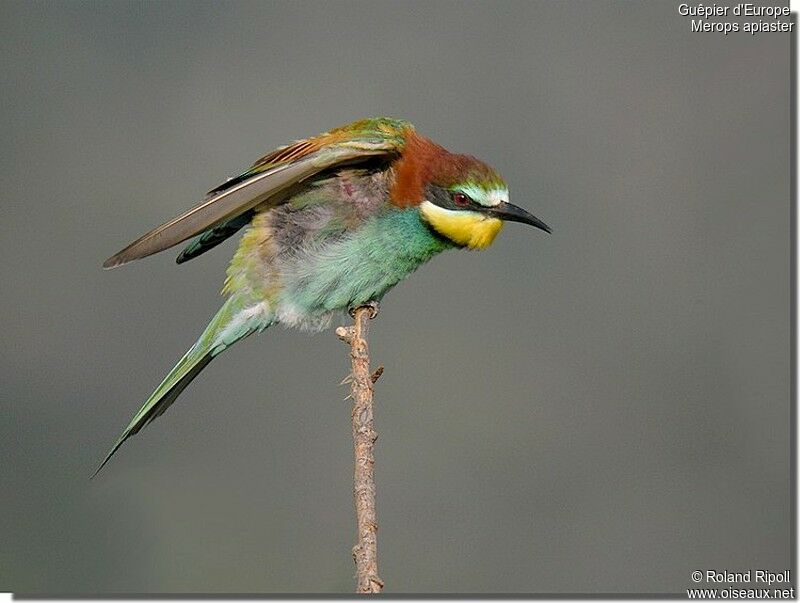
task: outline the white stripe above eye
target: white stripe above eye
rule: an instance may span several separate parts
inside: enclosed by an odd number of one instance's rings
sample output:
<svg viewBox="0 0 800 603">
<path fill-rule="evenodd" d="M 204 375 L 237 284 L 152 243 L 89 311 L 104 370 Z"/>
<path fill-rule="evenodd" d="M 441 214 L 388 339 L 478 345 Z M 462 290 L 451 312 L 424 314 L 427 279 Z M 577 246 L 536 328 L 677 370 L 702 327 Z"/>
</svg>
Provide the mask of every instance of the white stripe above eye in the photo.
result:
<svg viewBox="0 0 800 603">
<path fill-rule="evenodd" d="M 509 198 L 508 190 L 504 187 L 500 188 L 486 189 L 479 186 L 472 186 L 468 185 L 457 188 L 458 190 L 469 196 L 472 200 L 481 205 L 489 207 L 495 206 L 503 202 L 508 202 Z"/>
</svg>

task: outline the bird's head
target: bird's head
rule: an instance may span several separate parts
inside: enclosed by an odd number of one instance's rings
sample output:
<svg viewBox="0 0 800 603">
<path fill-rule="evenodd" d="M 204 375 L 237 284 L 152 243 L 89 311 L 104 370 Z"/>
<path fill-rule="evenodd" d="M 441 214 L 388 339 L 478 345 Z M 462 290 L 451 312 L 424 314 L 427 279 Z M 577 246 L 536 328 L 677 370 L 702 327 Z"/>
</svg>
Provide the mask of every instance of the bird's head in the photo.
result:
<svg viewBox="0 0 800 603">
<path fill-rule="evenodd" d="M 409 205 L 416 204 L 423 219 L 433 230 L 457 245 L 471 249 L 484 249 L 490 245 L 502 228 L 504 221 L 515 221 L 531 225 L 550 233 L 550 228 L 543 222 L 523 209 L 510 203 L 507 185 L 501 176 L 492 168 L 474 157 L 451 153 L 421 137 L 415 137 L 407 147 L 398 165 L 393 197 L 398 205 Z"/>
</svg>

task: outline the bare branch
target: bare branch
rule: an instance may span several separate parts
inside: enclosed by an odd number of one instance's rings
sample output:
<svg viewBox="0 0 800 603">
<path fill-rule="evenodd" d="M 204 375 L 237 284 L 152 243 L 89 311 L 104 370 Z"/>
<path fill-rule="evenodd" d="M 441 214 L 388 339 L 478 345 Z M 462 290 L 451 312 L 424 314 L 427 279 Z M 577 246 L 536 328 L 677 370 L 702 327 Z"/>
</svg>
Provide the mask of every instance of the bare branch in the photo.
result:
<svg viewBox="0 0 800 603">
<path fill-rule="evenodd" d="M 377 313 L 377 302 L 355 308 L 351 314 L 355 322 L 354 326 L 336 328 L 336 335 L 350 345 L 352 370 L 350 382 L 353 402 L 352 419 L 352 433 L 354 444 L 354 499 L 357 523 L 357 543 L 352 550 L 357 572 L 357 593 L 380 593 L 384 585 L 378 574 L 377 545 L 376 489 L 374 479 L 374 445 L 378 434 L 374 431 L 373 410 L 373 386 L 384 370 L 380 366 L 374 373 L 370 373 L 367 335 L 369 322 Z"/>
</svg>

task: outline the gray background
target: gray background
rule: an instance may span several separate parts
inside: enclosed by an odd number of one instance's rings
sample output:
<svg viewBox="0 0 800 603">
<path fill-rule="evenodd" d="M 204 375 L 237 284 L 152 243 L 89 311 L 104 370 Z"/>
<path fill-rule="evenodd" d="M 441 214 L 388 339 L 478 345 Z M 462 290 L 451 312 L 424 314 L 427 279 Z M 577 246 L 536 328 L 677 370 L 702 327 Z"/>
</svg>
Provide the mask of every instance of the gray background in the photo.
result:
<svg viewBox="0 0 800 603">
<path fill-rule="evenodd" d="M 195 203 L 205 191 L 279 144 L 369 115 L 401 116 L 447 147 L 481 157 L 506 175 L 514 200 L 555 227 L 552 236 L 512 223 L 487 253 L 449 252 L 388 294 L 372 335 L 373 360 L 387 366 L 377 394 L 380 568 L 389 592 L 680 592 L 694 569 L 787 569 L 790 562 L 789 36 L 694 34 L 674 2 L 410 3 L 4 3 L 0 4 L 2 275 L 4 330 L 0 419 L 0 586 L 19 592 L 349 592 L 353 589 L 350 412 L 338 383 L 348 370 L 347 351 L 331 332 L 313 336 L 277 329 L 249 339 L 213 363 L 167 414 L 127 444 L 96 481 L 87 478 L 136 409 L 201 330 L 221 302 L 217 292 L 236 241 L 179 268 L 170 252 L 109 273 L 99 269 L 103 259 L 141 233 Z"/>
</svg>

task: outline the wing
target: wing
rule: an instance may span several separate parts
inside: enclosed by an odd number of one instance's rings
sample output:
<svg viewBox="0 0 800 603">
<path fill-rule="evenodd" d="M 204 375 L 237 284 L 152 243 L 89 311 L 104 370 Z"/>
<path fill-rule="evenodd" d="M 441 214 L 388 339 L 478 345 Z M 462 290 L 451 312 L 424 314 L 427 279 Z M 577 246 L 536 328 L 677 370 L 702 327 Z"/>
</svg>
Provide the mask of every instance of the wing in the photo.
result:
<svg viewBox="0 0 800 603">
<path fill-rule="evenodd" d="M 407 133 L 414 128 L 408 122 L 386 118 L 373 118 L 359 121 L 279 149 L 261 158 L 245 173 L 224 183 L 210 192 L 204 201 L 177 217 L 159 226 L 141 237 L 105 261 L 103 267 L 109 269 L 162 251 L 244 213 L 292 186 L 320 172 L 340 165 L 355 163 L 382 155 L 386 156 L 399 154 L 402 150 Z"/>
<path fill-rule="evenodd" d="M 204 231 L 201 235 L 191 242 L 176 258 L 176 263 L 181 264 L 197 257 L 215 247 L 237 233 L 240 229 L 249 224 L 256 212 L 255 208 L 247 211 Z"/>
</svg>

